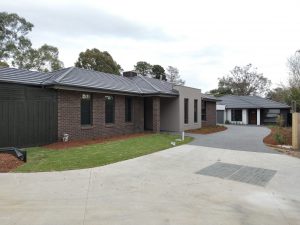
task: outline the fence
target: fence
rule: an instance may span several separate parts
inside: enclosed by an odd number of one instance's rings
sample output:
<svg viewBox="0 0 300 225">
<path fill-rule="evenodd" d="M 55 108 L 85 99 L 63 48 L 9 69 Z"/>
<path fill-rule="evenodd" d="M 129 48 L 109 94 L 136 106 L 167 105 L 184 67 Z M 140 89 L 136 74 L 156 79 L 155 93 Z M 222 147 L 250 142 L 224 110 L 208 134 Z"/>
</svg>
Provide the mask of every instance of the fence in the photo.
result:
<svg viewBox="0 0 300 225">
<path fill-rule="evenodd" d="M 300 113 L 293 113 L 292 120 L 293 120 L 292 123 L 292 144 L 294 149 L 299 149 L 300 147 Z"/>
</svg>

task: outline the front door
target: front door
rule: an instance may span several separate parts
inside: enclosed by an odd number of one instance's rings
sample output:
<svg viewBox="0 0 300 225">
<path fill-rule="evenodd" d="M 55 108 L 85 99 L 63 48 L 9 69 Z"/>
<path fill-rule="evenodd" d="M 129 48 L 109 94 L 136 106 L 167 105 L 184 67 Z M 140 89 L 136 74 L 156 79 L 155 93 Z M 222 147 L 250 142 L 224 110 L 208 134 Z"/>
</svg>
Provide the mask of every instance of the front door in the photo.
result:
<svg viewBox="0 0 300 225">
<path fill-rule="evenodd" d="M 249 116 L 249 124 L 255 124 L 256 126 L 257 122 L 257 110 L 255 109 L 250 109 L 248 110 Z"/>
</svg>

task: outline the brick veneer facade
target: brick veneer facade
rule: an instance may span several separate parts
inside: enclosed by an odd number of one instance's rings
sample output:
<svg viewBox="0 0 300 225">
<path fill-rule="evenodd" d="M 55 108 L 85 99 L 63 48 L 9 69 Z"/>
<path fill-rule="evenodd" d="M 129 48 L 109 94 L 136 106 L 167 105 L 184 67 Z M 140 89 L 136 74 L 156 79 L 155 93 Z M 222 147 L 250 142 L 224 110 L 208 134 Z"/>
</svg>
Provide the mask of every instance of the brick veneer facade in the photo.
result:
<svg viewBox="0 0 300 225">
<path fill-rule="evenodd" d="M 119 95 L 114 95 L 115 99 L 115 120 L 114 124 L 105 124 L 105 94 L 93 93 L 92 96 L 92 125 L 86 126 L 81 126 L 81 96 L 82 92 L 58 90 L 58 139 L 61 141 L 62 135 L 66 133 L 70 135 L 70 140 L 75 139 L 89 139 L 99 137 L 111 136 L 144 131 L 144 100 L 140 97 L 133 97 L 132 122 L 125 122 L 125 96 Z"/>
<path fill-rule="evenodd" d="M 216 124 L 216 102 L 206 101 L 206 121 L 203 121 L 202 119 L 202 127 L 211 126 L 215 126 Z"/>
<path fill-rule="evenodd" d="M 153 97 L 153 132 L 160 132 L 160 98 L 158 97 Z"/>
</svg>

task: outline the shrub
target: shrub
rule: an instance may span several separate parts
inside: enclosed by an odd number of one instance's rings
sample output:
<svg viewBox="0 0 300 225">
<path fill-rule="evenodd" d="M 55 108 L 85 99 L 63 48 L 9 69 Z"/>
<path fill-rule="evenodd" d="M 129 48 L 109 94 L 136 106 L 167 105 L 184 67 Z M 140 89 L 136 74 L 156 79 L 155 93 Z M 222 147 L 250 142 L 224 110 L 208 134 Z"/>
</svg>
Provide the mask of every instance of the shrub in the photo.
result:
<svg viewBox="0 0 300 225">
<path fill-rule="evenodd" d="M 229 120 L 227 120 L 226 119 L 225 124 L 230 124 Z"/>
<path fill-rule="evenodd" d="M 282 145 L 287 143 L 287 139 L 286 134 L 285 136 L 282 130 L 283 129 L 278 128 L 275 133 L 274 136 L 274 138 L 277 143 L 278 144 Z"/>
<path fill-rule="evenodd" d="M 282 115 L 278 115 L 276 119 L 276 123 L 279 127 L 283 127 L 284 125 L 284 119 Z"/>
</svg>

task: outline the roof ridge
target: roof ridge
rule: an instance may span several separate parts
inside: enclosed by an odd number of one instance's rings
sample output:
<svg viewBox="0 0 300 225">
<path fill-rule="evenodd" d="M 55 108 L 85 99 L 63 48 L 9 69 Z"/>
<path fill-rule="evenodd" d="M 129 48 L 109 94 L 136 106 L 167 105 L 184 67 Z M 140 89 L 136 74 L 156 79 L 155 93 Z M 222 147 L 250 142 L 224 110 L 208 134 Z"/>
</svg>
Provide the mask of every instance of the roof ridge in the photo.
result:
<svg viewBox="0 0 300 225">
<path fill-rule="evenodd" d="M 137 75 L 144 80 L 146 82 L 153 88 L 157 91 L 160 92 L 160 90 L 159 90 L 153 85 L 148 81 L 141 75 Z"/>
<path fill-rule="evenodd" d="M 67 69 L 67 71 L 66 71 L 57 78 L 53 81 L 57 83 L 59 82 L 70 72 L 75 68 L 73 67 L 69 67 L 71 68 Z"/>
<path fill-rule="evenodd" d="M 261 107 L 260 106 L 249 101 L 241 98 L 243 96 L 237 96 L 239 100 L 246 102 L 253 105 L 257 107 Z M 249 97 L 248 95 L 247 97 Z"/>
</svg>

